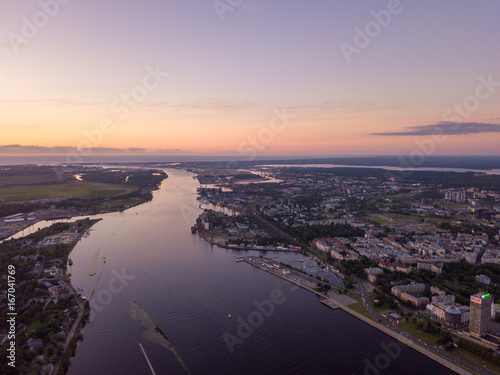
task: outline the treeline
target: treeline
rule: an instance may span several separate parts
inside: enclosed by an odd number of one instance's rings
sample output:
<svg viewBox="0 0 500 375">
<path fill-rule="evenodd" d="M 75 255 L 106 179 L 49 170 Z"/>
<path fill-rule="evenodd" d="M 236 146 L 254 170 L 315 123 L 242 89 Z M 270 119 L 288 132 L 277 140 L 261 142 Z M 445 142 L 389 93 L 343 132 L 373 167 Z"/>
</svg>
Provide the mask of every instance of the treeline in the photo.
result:
<svg viewBox="0 0 500 375">
<path fill-rule="evenodd" d="M 128 185 L 142 188 L 145 187 L 150 187 L 157 186 L 168 176 L 165 172 L 157 170 L 143 170 L 121 171 L 115 171 L 103 170 L 87 173 L 82 176 L 82 180 L 86 181 L 103 183 L 124 185 Z"/>
<path fill-rule="evenodd" d="M 366 281 L 367 275 L 364 269 L 366 268 L 377 267 L 377 264 L 371 261 L 365 256 L 362 256 L 359 261 L 349 260 L 343 260 L 339 263 L 348 271 L 345 271 L 346 275 L 350 276 L 351 273 L 362 279 Z"/>
<path fill-rule="evenodd" d="M 500 355 L 495 356 L 493 350 L 485 348 L 484 347 L 464 339 L 460 338 L 457 343 L 458 347 L 466 350 L 498 366 L 500 366 Z"/>
<path fill-rule="evenodd" d="M 363 237 L 366 232 L 362 229 L 345 224 L 332 224 L 328 225 L 314 225 L 294 227 L 283 227 L 284 230 L 300 242 L 309 242 L 316 238 L 320 238 L 343 237 L 347 238 L 358 237 Z"/>
<path fill-rule="evenodd" d="M 471 234 L 475 233 L 482 232 L 486 233 L 490 242 L 495 241 L 495 237 L 498 233 L 498 228 L 494 226 L 475 225 L 468 222 L 461 222 L 461 224 L 452 224 L 448 222 L 443 222 L 438 225 L 440 229 L 443 229 L 448 231 L 455 236 L 460 233 Z"/>
<path fill-rule="evenodd" d="M 379 168 L 364 168 L 342 167 L 329 168 L 323 167 L 313 168 L 291 167 L 287 167 L 286 172 L 290 174 L 302 174 L 306 173 L 317 178 L 322 178 L 334 176 L 358 179 L 365 179 L 369 177 L 373 177 L 382 180 L 386 180 L 392 178 L 397 181 L 412 183 L 422 183 L 426 185 L 436 186 L 440 185 L 441 189 L 454 188 L 466 188 L 475 187 L 488 190 L 497 190 L 500 185 L 500 175 L 493 175 L 476 172 L 425 171 L 415 171 L 409 170 L 400 172 L 396 170 L 393 171 Z"/>
</svg>

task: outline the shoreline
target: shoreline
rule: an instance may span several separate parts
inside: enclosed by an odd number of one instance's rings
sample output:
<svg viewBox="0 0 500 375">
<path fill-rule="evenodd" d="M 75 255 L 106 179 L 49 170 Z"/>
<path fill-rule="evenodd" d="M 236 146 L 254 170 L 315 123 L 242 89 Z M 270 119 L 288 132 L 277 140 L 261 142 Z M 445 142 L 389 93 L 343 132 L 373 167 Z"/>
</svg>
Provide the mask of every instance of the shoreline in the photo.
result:
<svg viewBox="0 0 500 375">
<path fill-rule="evenodd" d="M 88 233 L 93 226 L 103 219 L 89 219 L 92 223 L 84 232 L 82 232 L 74 243 L 67 255 L 66 263 L 63 266 L 63 279 L 74 294 L 78 304 L 80 307 L 80 311 L 67 337 L 64 345 L 64 349 L 61 354 L 59 361 L 54 364 L 53 374 L 57 374 L 74 337 L 80 334 L 83 336 L 85 326 L 87 323 L 87 319 L 90 313 L 90 306 L 82 299 L 81 295 L 73 285 L 70 277 L 67 272 L 69 258 L 71 254 L 76 246 L 84 236 L 84 235 Z M 75 343 L 74 353 L 68 358 L 69 364 L 71 364 L 71 360 L 76 353 L 79 341 Z M 85 317 L 85 320 L 82 325 L 82 318 Z"/>
<path fill-rule="evenodd" d="M 256 251 L 270 251 L 283 252 L 298 253 L 302 253 L 301 250 L 285 248 L 279 249 L 273 246 L 260 248 L 256 248 L 252 247 L 253 248 L 244 247 L 237 245 L 226 245 L 225 242 L 221 244 L 221 241 L 214 241 L 213 236 L 204 231 L 198 230 L 196 234 L 212 246 L 217 246 L 217 247 L 229 250 L 233 250 Z"/>
<path fill-rule="evenodd" d="M 472 373 L 459 366 L 435 353 L 423 347 L 411 340 L 375 321 L 349 308 L 348 306 L 337 299 L 325 295 L 297 281 L 291 279 L 284 274 L 283 275 L 277 272 L 272 272 L 272 269 L 267 269 L 250 260 L 254 257 L 248 257 L 242 261 L 269 273 L 306 290 L 312 292 L 320 297 L 325 298 L 319 302 L 334 310 L 340 309 L 364 322 L 411 348 L 458 374 L 465 375 L 471 375 Z"/>
</svg>

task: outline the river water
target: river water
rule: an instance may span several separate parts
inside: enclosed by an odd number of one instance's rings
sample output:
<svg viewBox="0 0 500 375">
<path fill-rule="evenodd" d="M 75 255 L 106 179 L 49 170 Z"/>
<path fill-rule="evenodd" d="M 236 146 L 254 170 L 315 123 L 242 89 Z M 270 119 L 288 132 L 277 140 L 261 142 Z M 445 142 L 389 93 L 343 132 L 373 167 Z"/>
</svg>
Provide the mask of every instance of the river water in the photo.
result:
<svg viewBox="0 0 500 375">
<path fill-rule="evenodd" d="M 83 341 L 79 344 L 76 356 L 69 370 L 70 375 L 104 374 L 139 375 L 152 373 L 142 349 L 141 344 L 156 374 L 187 374 L 176 356 L 164 347 L 144 337 L 146 327 L 130 316 L 134 299 L 165 334 L 191 374 L 416 374 L 451 374 L 449 370 L 340 310 L 331 310 L 320 303 L 319 297 L 245 263 L 235 263 L 234 256 L 261 254 L 256 252 L 241 252 L 212 247 L 196 235 L 191 234 L 190 228 L 201 211 L 196 200 L 197 181 L 186 171 L 168 169 L 169 177 L 155 193 L 152 201 L 124 212 L 101 215 L 104 219 L 95 225 L 90 235 L 79 242 L 70 256 L 74 263 L 69 269 L 74 287 L 81 288 L 83 295 L 92 300 L 94 308 L 93 322 L 86 326 Z M 271 299 L 275 302 L 265 315 L 259 314 L 255 303 Z M 284 253 L 267 253 L 283 262 L 296 261 L 300 255 Z M 238 330 L 241 321 L 248 322 L 250 316 L 254 325 L 253 332 Z M 382 346 L 391 344 L 394 351 L 391 357 L 386 355 Z M 237 338 L 228 347 L 224 338 Z"/>
</svg>

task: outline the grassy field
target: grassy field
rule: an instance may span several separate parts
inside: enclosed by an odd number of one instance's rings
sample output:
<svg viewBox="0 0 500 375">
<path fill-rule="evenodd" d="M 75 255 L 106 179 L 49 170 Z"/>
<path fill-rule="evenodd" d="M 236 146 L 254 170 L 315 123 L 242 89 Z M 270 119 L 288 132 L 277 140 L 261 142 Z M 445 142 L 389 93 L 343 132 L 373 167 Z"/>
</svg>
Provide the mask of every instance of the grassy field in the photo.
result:
<svg viewBox="0 0 500 375">
<path fill-rule="evenodd" d="M 370 295 L 369 297 L 374 308 L 378 313 L 382 315 L 384 313 L 388 311 L 394 311 L 392 310 L 391 310 L 388 303 L 385 303 L 381 306 L 375 306 L 376 295 Z"/>
<path fill-rule="evenodd" d="M 440 336 L 437 334 L 432 334 L 424 332 L 420 330 L 414 325 L 409 322 L 404 321 L 397 326 L 401 329 L 402 329 L 421 340 L 431 344 L 434 345 L 438 345 L 438 343 Z"/>
<path fill-rule="evenodd" d="M 0 180 L 0 188 L 4 186 L 30 185 L 43 184 L 55 184 L 60 182 L 57 175 L 55 173 L 50 175 L 39 174 L 35 175 L 26 175 L 6 176 L 2 176 Z"/>
<path fill-rule="evenodd" d="M 369 313 L 365 308 L 362 303 L 362 299 L 361 295 L 357 294 L 350 294 L 349 296 L 359 302 L 348 305 L 348 309 L 349 308 L 357 312 L 374 321 L 376 321 Z"/>
<path fill-rule="evenodd" d="M 357 312 L 374 321 L 376 321 L 368 312 L 364 307 L 362 303 L 361 302 L 357 302 L 348 306 L 348 307 L 356 312 Z"/>
<path fill-rule="evenodd" d="M 133 190 L 132 188 L 120 185 L 104 184 L 91 183 L 79 181 L 65 183 L 52 185 L 32 185 L 0 188 L 0 202 L 25 201 L 37 199 L 54 198 L 93 198 L 111 196 L 126 193 Z"/>
<path fill-rule="evenodd" d="M 363 220 L 374 223 L 375 224 L 384 225 L 388 223 L 389 222 L 385 219 L 381 218 L 368 217 L 364 217 Z"/>
</svg>

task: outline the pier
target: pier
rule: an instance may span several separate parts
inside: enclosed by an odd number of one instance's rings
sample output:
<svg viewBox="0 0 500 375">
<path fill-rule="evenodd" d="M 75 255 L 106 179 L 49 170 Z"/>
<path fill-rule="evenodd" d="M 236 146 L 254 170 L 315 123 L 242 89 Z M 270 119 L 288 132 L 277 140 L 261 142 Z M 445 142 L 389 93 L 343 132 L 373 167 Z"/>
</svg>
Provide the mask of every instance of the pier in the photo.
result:
<svg viewBox="0 0 500 375">
<path fill-rule="evenodd" d="M 321 303 L 330 308 L 334 310 L 338 309 L 341 307 L 332 301 L 328 299 L 325 299 L 321 301 Z"/>
</svg>

